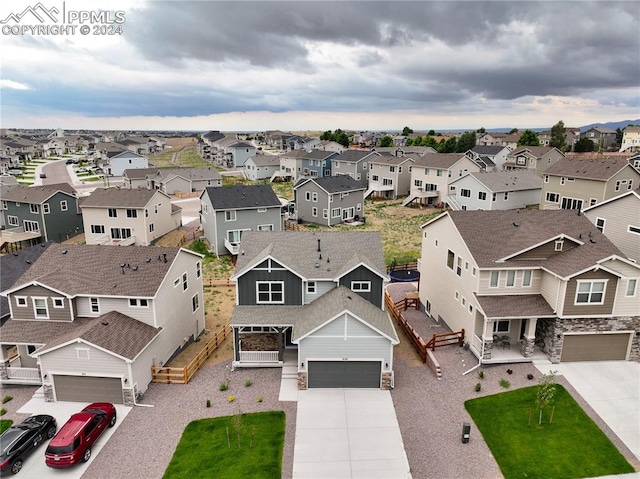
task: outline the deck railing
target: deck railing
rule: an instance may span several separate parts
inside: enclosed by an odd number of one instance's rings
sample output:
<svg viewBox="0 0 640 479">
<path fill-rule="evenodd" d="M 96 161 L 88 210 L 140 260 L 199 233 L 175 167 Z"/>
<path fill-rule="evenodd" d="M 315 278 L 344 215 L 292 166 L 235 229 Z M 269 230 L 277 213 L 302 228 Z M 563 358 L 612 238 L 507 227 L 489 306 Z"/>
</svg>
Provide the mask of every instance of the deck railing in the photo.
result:
<svg viewBox="0 0 640 479">
<path fill-rule="evenodd" d="M 240 362 L 263 363 L 271 363 L 279 361 L 278 356 L 278 351 L 240 351 L 239 354 Z"/>
<path fill-rule="evenodd" d="M 39 368 L 7 367 L 7 373 L 8 379 L 15 380 L 22 380 L 26 382 L 35 383 L 40 383 L 41 381 Z"/>
</svg>

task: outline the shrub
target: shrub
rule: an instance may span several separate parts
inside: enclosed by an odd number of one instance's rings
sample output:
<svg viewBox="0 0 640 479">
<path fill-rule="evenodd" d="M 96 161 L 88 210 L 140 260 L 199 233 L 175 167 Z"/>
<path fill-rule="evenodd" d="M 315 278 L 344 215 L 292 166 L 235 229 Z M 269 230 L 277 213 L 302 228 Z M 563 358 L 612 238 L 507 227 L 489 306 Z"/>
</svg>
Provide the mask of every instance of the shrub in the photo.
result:
<svg viewBox="0 0 640 479">
<path fill-rule="evenodd" d="M 228 390 L 229 386 L 229 380 L 227 379 L 226 378 L 225 382 L 221 383 L 219 389 L 220 391 L 224 391 Z"/>
<path fill-rule="evenodd" d="M 484 371 L 480 370 L 477 374 L 478 374 L 478 378 L 482 380 L 483 378 L 484 380 L 485 375 Z"/>
<path fill-rule="evenodd" d="M 6 395 L 2 400 L 2 404 L 4 404 L 12 400 L 13 398 L 12 396 L 8 395 Z"/>
<path fill-rule="evenodd" d="M 527 378 L 528 380 L 532 380 L 534 379 L 534 375 L 530 373 L 528 375 L 527 373 Z"/>
<path fill-rule="evenodd" d="M 476 392 L 480 392 L 481 390 L 481 383 L 478 382 L 475 386 L 475 390 Z"/>
<path fill-rule="evenodd" d="M 235 396 L 231 395 L 230 395 L 227 400 L 228 400 L 229 403 L 234 402 L 235 398 Z"/>
<path fill-rule="evenodd" d="M 244 383 L 245 387 L 250 387 L 253 383 L 251 379 L 246 379 Z"/>
<path fill-rule="evenodd" d="M 514 372 L 513 371 L 512 369 L 507 369 L 506 373 L 510 375 Z"/>
<path fill-rule="evenodd" d="M 506 389 L 508 389 L 510 386 L 510 382 L 504 379 L 501 379 L 500 382 L 500 386 Z"/>
<path fill-rule="evenodd" d="M 258 396 L 257 401 L 259 403 L 261 403 L 263 400 L 262 396 Z"/>
<path fill-rule="evenodd" d="M 206 401 L 206 407 L 209 408 L 211 407 L 211 401 L 212 400 L 208 399 Z"/>
<path fill-rule="evenodd" d="M 6 408 L 2 408 L 1 410 L 0 408 L 0 416 L 2 416 L 6 414 L 7 410 Z"/>
</svg>

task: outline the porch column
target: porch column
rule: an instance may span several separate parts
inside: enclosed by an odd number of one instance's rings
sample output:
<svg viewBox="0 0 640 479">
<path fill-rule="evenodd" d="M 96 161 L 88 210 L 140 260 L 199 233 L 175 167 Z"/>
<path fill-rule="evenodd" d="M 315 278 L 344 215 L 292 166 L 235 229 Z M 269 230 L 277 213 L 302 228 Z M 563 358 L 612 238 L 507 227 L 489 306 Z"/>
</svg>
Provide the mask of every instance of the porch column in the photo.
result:
<svg viewBox="0 0 640 479">
<path fill-rule="evenodd" d="M 278 360 L 280 361 L 284 361 L 284 328 L 280 327 L 276 329 L 278 333 L 277 335 L 278 349 Z"/>
<path fill-rule="evenodd" d="M 537 318 L 527 318 L 527 324 L 526 329 L 523 340 L 520 343 L 520 351 L 523 357 L 533 357 L 535 338 L 535 334 L 537 322 Z"/>
<path fill-rule="evenodd" d="M 239 328 L 234 326 L 233 329 L 233 333 L 234 355 L 234 361 L 238 362 L 240 359 L 239 355 L 240 349 Z"/>
</svg>

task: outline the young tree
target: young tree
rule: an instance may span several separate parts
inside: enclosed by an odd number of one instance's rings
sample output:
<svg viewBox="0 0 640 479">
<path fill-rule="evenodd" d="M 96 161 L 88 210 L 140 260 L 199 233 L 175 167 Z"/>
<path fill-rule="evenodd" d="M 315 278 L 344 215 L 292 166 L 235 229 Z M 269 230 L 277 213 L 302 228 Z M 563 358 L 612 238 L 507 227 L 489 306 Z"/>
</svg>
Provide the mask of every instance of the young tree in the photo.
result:
<svg viewBox="0 0 640 479">
<path fill-rule="evenodd" d="M 427 136 L 436 136 L 436 132 L 432 129 L 428 131 Z"/>
<path fill-rule="evenodd" d="M 553 405 L 554 398 L 556 387 L 556 371 L 550 371 L 550 372 L 541 376 L 539 381 L 539 385 L 536 392 L 536 407 L 539 411 L 539 424 L 542 424 L 542 415 L 543 409 Z M 552 420 L 552 415 L 551 418 L 549 422 Z"/>
<path fill-rule="evenodd" d="M 622 129 L 618 127 L 616 130 L 616 143 L 619 145 L 623 144 L 622 143 L 624 133 Z"/>
<path fill-rule="evenodd" d="M 476 130 L 476 132 L 480 134 L 482 134 L 486 133 L 486 131 L 484 127 L 482 127 Z"/>
<path fill-rule="evenodd" d="M 472 131 L 468 131 L 463 133 L 457 141 L 456 152 L 463 153 L 474 147 L 476 143 L 476 133 Z"/>
<path fill-rule="evenodd" d="M 412 129 L 407 126 L 403 127 L 402 136 L 406 136 L 405 137 L 414 132 L 413 129 Z"/>
<path fill-rule="evenodd" d="M 345 132 L 341 131 L 336 136 L 334 140 L 335 141 L 340 144 L 346 147 L 348 147 L 350 143 L 350 142 L 349 138 Z"/>
<path fill-rule="evenodd" d="M 515 134 L 519 132 L 518 128 L 512 128 L 509 132 L 510 136 L 512 134 Z"/>
<path fill-rule="evenodd" d="M 566 138 L 567 136 L 565 127 L 563 121 L 560 121 L 551 128 L 551 136 L 549 145 L 558 149 L 561 151 L 565 151 L 566 147 Z"/>
<path fill-rule="evenodd" d="M 440 153 L 452 153 L 456 152 L 457 146 L 457 137 L 453 136 L 446 140 L 442 139 L 438 144 L 437 151 Z"/>
<path fill-rule="evenodd" d="M 391 136 L 386 135 L 381 138 L 378 146 L 381 147 L 392 147 L 393 145 L 393 140 Z"/>
<path fill-rule="evenodd" d="M 574 151 L 577 152 L 591 152 L 595 150 L 595 144 L 589 139 L 585 137 L 583 137 L 575 143 L 574 147 Z"/>
<path fill-rule="evenodd" d="M 539 139 L 537 133 L 527 128 L 522 134 L 517 143 L 517 146 L 540 146 Z"/>
</svg>

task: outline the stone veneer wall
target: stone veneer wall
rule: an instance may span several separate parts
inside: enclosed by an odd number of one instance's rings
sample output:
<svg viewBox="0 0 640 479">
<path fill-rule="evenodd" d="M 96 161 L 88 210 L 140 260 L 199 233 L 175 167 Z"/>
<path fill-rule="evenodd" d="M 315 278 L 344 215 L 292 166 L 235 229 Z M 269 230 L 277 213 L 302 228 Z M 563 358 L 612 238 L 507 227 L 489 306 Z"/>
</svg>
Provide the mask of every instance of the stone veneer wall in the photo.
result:
<svg viewBox="0 0 640 479">
<path fill-rule="evenodd" d="M 393 373 L 391 372 L 383 372 L 382 374 L 381 387 L 382 390 L 390 390 L 392 385 L 392 377 Z"/>
<path fill-rule="evenodd" d="M 53 388 L 52 385 L 48 384 L 44 384 L 43 386 L 43 390 L 45 402 L 54 402 Z"/>
<path fill-rule="evenodd" d="M 629 317 L 607 318 L 581 318 L 548 320 L 538 321 L 538 325 L 536 331 L 536 337 L 542 338 L 545 343 L 545 353 L 547 353 L 552 363 L 559 363 L 561 357 L 563 341 L 563 334 L 569 332 L 591 332 L 634 331 L 629 359 L 631 361 L 640 361 L 640 338 L 638 334 L 640 331 L 640 316 L 631 316 Z"/>
<path fill-rule="evenodd" d="M 8 368 L 8 362 L 2 362 L 2 364 L 0 364 L 0 380 L 7 380 L 8 378 L 8 371 L 7 366 Z"/>
<path fill-rule="evenodd" d="M 484 348 L 482 360 L 487 360 L 491 359 L 492 354 L 492 350 L 494 345 L 492 338 L 484 341 Z"/>
<path fill-rule="evenodd" d="M 123 389 L 123 393 L 124 405 L 129 406 L 134 406 L 135 399 L 134 390 L 130 388 L 125 388 L 127 389 Z"/>
<path fill-rule="evenodd" d="M 305 372 L 298 372 L 298 390 L 306 390 L 307 388 L 307 373 Z"/>
</svg>

